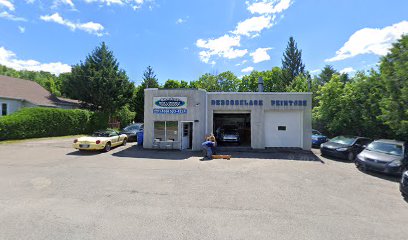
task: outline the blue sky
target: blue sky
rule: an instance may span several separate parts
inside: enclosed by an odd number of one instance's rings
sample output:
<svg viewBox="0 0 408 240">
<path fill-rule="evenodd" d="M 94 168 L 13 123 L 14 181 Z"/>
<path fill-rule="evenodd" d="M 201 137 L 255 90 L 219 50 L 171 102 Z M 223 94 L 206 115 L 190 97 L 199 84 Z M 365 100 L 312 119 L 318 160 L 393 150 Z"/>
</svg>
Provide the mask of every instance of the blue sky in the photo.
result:
<svg viewBox="0 0 408 240">
<path fill-rule="evenodd" d="M 294 37 L 303 53 L 303 59 L 307 69 L 316 75 L 325 64 L 331 64 L 338 70 L 352 74 L 357 70 L 365 70 L 375 66 L 381 56 L 386 54 L 391 44 L 403 34 L 408 33 L 408 1 L 404 0 L 259 0 L 239 1 L 235 0 L 59 0 L 0 0 L 0 63 L 16 69 L 43 70 L 57 73 L 69 71 L 71 66 L 83 60 L 96 46 L 105 41 L 131 79 L 139 84 L 146 66 L 151 65 L 162 83 L 169 79 L 185 80 L 189 81 L 198 79 L 204 73 L 218 73 L 230 70 L 240 77 L 247 74 L 252 70 L 268 70 L 275 66 L 281 66 L 281 58 L 289 37 Z"/>
</svg>

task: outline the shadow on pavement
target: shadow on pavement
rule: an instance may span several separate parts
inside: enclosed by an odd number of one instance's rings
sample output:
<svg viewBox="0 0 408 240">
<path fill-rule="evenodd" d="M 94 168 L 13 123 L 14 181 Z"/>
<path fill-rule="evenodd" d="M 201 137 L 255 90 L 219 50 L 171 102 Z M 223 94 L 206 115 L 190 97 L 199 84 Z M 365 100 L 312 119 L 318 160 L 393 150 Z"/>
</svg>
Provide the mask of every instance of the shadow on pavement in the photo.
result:
<svg viewBox="0 0 408 240">
<path fill-rule="evenodd" d="M 401 177 L 394 175 L 392 175 L 384 173 L 376 172 L 368 170 L 362 171 L 361 169 L 360 172 L 364 173 L 373 177 L 379 178 L 385 180 L 398 183 L 400 182 Z"/>
<path fill-rule="evenodd" d="M 77 150 L 66 154 L 67 155 L 82 156 L 93 156 L 98 155 L 102 153 L 101 151 L 81 151 Z"/>
<path fill-rule="evenodd" d="M 118 157 L 135 158 L 151 159 L 164 160 L 185 160 L 191 157 L 201 157 L 201 152 L 184 151 L 176 150 L 162 150 L 144 149 L 140 146 L 134 145 L 133 146 L 118 152 L 112 154 L 112 156 Z"/>
<path fill-rule="evenodd" d="M 223 151 L 217 150 L 217 154 L 226 155 L 232 155 L 231 159 L 243 158 L 250 159 L 280 160 L 308 161 L 316 161 L 324 164 L 323 160 L 310 151 L 298 150 L 293 150 L 291 149 L 287 150 L 279 149 L 281 150 L 265 151 L 250 150 L 248 151 Z M 160 150 L 144 149 L 139 146 L 135 145 L 128 148 L 113 154 L 112 155 L 116 157 L 139 158 L 149 159 L 168 160 L 185 160 L 191 157 L 203 157 L 202 151 L 197 151 L 195 152 L 191 151 L 169 150 Z"/>
<path fill-rule="evenodd" d="M 256 151 L 240 152 L 236 152 L 220 151 L 217 153 L 222 154 L 232 155 L 230 159 L 237 158 L 258 159 L 281 160 L 307 161 L 316 161 L 320 162 L 324 165 L 324 161 L 313 153 L 314 152 L 302 150 L 279 150 L 275 151 Z"/>
</svg>

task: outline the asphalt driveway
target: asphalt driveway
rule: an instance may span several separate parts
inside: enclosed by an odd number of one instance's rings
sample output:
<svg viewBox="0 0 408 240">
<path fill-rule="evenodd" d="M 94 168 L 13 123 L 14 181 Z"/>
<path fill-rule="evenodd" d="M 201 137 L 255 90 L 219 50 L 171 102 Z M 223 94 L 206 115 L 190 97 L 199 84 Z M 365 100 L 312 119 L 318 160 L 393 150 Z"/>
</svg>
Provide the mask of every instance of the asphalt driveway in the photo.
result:
<svg viewBox="0 0 408 240">
<path fill-rule="evenodd" d="M 200 156 L 194 153 L 143 151 L 133 144 L 116 148 L 108 153 L 79 153 L 71 148 L 71 138 L 9 144 L 0 144 L 0 239 L 153 239 L 371 239 L 405 239 L 408 233 L 408 204 L 401 196 L 395 179 L 376 174 L 361 173 L 350 163 L 323 158 L 310 154 L 280 153 L 236 153 L 230 161 L 225 160 L 199 161 Z"/>
</svg>

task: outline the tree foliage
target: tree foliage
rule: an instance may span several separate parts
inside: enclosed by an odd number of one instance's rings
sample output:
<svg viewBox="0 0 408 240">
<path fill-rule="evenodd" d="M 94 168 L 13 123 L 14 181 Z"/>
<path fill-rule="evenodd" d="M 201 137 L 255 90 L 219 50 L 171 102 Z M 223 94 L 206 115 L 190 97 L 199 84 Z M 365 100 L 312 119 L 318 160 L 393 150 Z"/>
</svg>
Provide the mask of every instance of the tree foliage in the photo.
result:
<svg viewBox="0 0 408 240">
<path fill-rule="evenodd" d="M 298 49 L 297 44 L 292 36 L 289 39 L 286 49 L 283 55 L 282 62 L 282 69 L 283 73 L 282 77 L 285 84 L 285 85 L 289 85 L 297 76 L 301 74 L 305 74 L 305 65 L 302 60 L 302 51 Z"/>
<path fill-rule="evenodd" d="M 404 139 L 408 139 L 408 35 L 405 35 L 397 42 L 392 46 L 390 53 L 381 59 L 380 67 L 382 83 L 384 84 L 385 90 L 385 95 L 382 101 L 382 113 L 381 117 L 388 126 L 395 132 L 397 136 Z"/>
<path fill-rule="evenodd" d="M 238 77 L 234 75 L 231 71 L 227 71 L 219 74 L 213 74 L 207 73 L 203 75 L 197 81 L 190 83 L 191 87 L 204 89 L 209 92 L 233 92 L 238 91 L 240 81 Z"/>
<path fill-rule="evenodd" d="M 63 88 L 67 91 L 67 95 L 90 105 L 93 110 L 98 110 L 112 114 L 131 100 L 134 86 L 129 80 L 124 70 L 119 69 L 119 64 L 114 56 L 112 51 L 109 50 L 104 42 L 100 46 L 96 47 L 94 51 L 88 55 L 85 61 L 72 67 L 72 73 L 64 83 L 67 85 Z"/>
</svg>

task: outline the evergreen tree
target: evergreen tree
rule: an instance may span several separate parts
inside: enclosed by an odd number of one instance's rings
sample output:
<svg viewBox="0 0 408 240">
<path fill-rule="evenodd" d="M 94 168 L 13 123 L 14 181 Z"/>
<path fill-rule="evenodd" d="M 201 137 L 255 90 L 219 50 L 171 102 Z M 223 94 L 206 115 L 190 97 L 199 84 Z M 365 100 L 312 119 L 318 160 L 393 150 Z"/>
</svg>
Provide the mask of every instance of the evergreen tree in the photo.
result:
<svg viewBox="0 0 408 240">
<path fill-rule="evenodd" d="M 302 51 L 297 48 L 297 44 L 292 36 L 291 38 L 290 36 L 285 52 L 284 52 L 282 61 L 283 81 L 286 86 L 290 84 L 297 76 L 301 74 L 305 74 L 305 66 L 303 62 L 302 61 Z"/>
<path fill-rule="evenodd" d="M 64 88 L 69 96 L 79 100 L 89 105 L 90 108 L 111 114 L 115 113 L 120 108 L 131 100 L 133 93 L 134 85 L 129 81 L 125 71 L 119 69 L 119 64 L 114 56 L 112 51 L 109 50 L 104 42 L 100 46 L 96 47 L 94 51 L 86 57 L 86 61 L 73 66 L 71 75 L 68 76 L 65 88 Z"/>
<path fill-rule="evenodd" d="M 318 81 L 319 85 L 323 85 L 331 80 L 331 79 L 334 74 L 338 74 L 338 72 L 330 65 L 326 65 L 321 72 L 317 77 L 317 83 Z"/>
<path fill-rule="evenodd" d="M 155 74 L 154 71 L 151 66 L 148 66 L 146 70 L 145 71 L 144 70 L 142 83 L 137 89 L 133 100 L 136 114 L 136 119 L 134 119 L 138 122 L 143 122 L 144 120 L 144 90 L 147 88 L 159 88 L 160 86 L 157 79 Z"/>
</svg>

